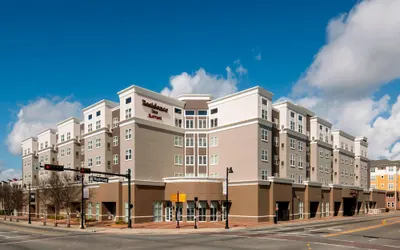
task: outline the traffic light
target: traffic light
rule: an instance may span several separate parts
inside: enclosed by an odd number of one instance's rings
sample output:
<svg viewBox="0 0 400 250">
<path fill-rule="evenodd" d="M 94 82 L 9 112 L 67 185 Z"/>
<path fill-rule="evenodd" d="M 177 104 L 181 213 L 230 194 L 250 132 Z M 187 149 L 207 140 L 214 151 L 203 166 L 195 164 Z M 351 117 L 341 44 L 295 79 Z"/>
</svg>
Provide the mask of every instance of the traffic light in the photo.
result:
<svg viewBox="0 0 400 250">
<path fill-rule="evenodd" d="M 45 164 L 44 168 L 45 170 L 56 171 L 64 171 L 64 166 L 59 165 Z"/>
<path fill-rule="evenodd" d="M 85 174 L 86 173 L 87 174 L 91 173 L 91 169 L 89 168 L 81 168 L 80 171 L 80 173 Z"/>
</svg>

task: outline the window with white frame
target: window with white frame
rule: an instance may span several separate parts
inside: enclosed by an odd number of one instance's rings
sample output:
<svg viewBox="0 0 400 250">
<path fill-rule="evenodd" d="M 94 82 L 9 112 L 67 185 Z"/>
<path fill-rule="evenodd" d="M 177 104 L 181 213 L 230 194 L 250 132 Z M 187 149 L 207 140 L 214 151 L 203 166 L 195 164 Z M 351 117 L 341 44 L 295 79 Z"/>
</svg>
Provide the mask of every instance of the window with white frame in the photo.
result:
<svg viewBox="0 0 400 250">
<path fill-rule="evenodd" d="M 100 129 L 101 125 L 101 121 L 96 121 L 96 129 Z"/>
<path fill-rule="evenodd" d="M 295 158 L 294 154 L 290 154 L 290 167 L 295 167 Z"/>
<path fill-rule="evenodd" d="M 186 159 L 185 164 L 188 165 L 194 165 L 194 156 L 192 155 L 186 155 Z"/>
<path fill-rule="evenodd" d="M 211 136 L 210 141 L 210 147 L 218 146 L 218 137 L 214 136 Z"/>
<path fill-rule="evenodd" d="M 261 116 L 262 119 L 267 120 L 268 118 L 268 114 L 267 109 L 262 108 L 264 109 L 260 110 L 262 111 Z"/>
<path fill-rule="evenodd" d="M 320 163 L 319 170 L 321 172 L 325 171 L 324 170 L 324 166 L 323 163 Z"/>
<path fill-rule="evenodd" d="M 298 167 L 299 168 L 303 168 L 303 157 L 301 156 L 299 156 Z"/>
<path fill-rule="evenodd" d="M 92 124 L 88 124 L 88 132 L 92 132 Z"/>
<path fill-rule="evenodd" d="M 304 176 L 300 175 L 298 177 L 298 183 L 301 184 L 303 183 L 303 177 Z"/>
<path fill-rule="evenodd" d="M 279 141 L 278 137 L 275 136 L 274 139 L 274 145 L 275 147 L 279 147 Z"/>
<path fill-rule="evenodd" d="M 207 128 L 207 120 L 205 119 L 199 119 L 198 122 L 198 128 L 204 129 Z"/>
<path fill-rule="evenodd" d="M 176 127 L 180 127 L 181 129 L 182 125 L 182 119 L 176 118 L 175 119 L 175 125 Z"/>
<path fill-rule="evenodd" d="M 71 138 L 71 133 L 69 132 L 67 132 L 67 140 L 70 140 Z"/>
<path fill-rule="evenodd" d="M 100 166 L 101 164 L 101 156 L 96 156 L 96 166 Z"/>
<path fill-rule="evenodd" d="M 199 137 L 198 144 L 198 146 L 202 148 L 207 147 L 207 138 L 205 137 Z"/>
<path fill-rule="evenodd" d="M 218 118 L 214 118 L 210 120 L 211 126 L 211 128 L 217 127 L 218 125 Z"/>
<path fill-rule="evenodd" d="M 92 158 L 89 158 L 88 161 L 88 167 L 92 167 L 93 165 Z"/>
<path fill-rule="evenodd" d="M 264 141 L 268 141 L 268 130 L 262 128 L 261 131 L 261 140 Z"/>
<path fill-rule="evenodd" d="M 303 142 L 299 141 L 298 142 L 298 149 L 299 151 L 303 151 Z"/>
<path fill-rule="evenodd" d="M 194 147 L 194 138 L 192 137 L 186 137 L 186 147 Z"/>
<path fill-rule="evenodd" d="M 125 110 L 125 119 L 130 119 L 132 116 L 132 112 L 131 108 L 129 108 Z"/>
<path fill-rule="evenodd" d="M 211 155 L 210 158 L 210 165 L 214 165 L 218 164 L 219 160 L 219 158 L 217 154 L 213 154 L 215 155 Z"/>
<path fill-rule="evenodd" d="M 325 154 L 326 159 L 329 159 L 330 157 L 330 152 L 328 151 L 326 151 Z"/>
<path fill-rule="evenodd" d="M 119 127 L 118 126 L 119 121 L 118 117 L 114 117 L 113 120 L 113 128 Z"/>
<path fill-rule="evenodd" d="M 303 118 L 300 114 L 298 117 L 298 131 L 299 133 L 303 133 Z"/>
<path fill-rule="evenodd" d="M 388 189 L 394 189 L 394 184 L 393 183 L 389 183 L 388 185 Z"/>
<path fill-rule="evenodd" d="M 388 175 L 388 180 L 394 180 L 394 175 Z"/>
<path fill-rule="evenodd" d="M 295 178 L 295 175 L 294 174 L 290 174 L 290 180 L 291 178 L 294 182 Z"/>
<path fill-rule="evenodd" d="M 193 129 L 194 127 L 194 120 L 192 119 L 186 119 L 186 128 Z"/>
<path fill-rule="evenodd" d="M 61 142 L 64 142 L 65 141 L 64 137 L 65 139 L 64 134 L 62 134 L 61 137 Z"/>
<path fill-rule="evenodd" d="M 295 139 L 290 138 L 290 147 L 291 149 L 295 149 Z"/>
<path fill-rule="evenodd" d="M 205 155 L 199 155 L 198 158 L 198 164 L 201 165 L 207 165 L 207 156 Z"/>
<path fill-rule="evenodd" d="M 263 149 L 261 151 L 261 160 L 264 161 L 268 161 L 268 151 Z"/>
<path fill-rule="evenodd" d="M 60 156 L 63 157 L 65 156 L 65 150 L 63 149 L 61 149 Z"/>
<path fill-rule="evenodd" d="M 100 148 L 101 146 L 101 139 L 100 138 L 96 138 L 95 140 L 96 146 L 96 148 Z"/>
<path fill-rule="evenodd" d="M 84 168 L 86 166 L 84 164 L 86 163 L 83 161 L 81 163 L 81 168 Z"/>
<path fill-rule="evenodd" d="M 118 136 L 114 136 L 113 139 L 113 146 L 118 146 Z"/>
<path fill-rule="evenodd" d="M 45 148 L 49 147 L 48 146 L 48 141 L 46 141 L 45 144 Z"/>
<path fill-rule="evenodd" d="M 174 158 L 174 164 L 177 165 L 183 165 L 183 159 L 182 155 L 175 155 Z"/>
<path fill-rule="evenodd" d="M 71 148 L 67 148 L 66 150 L 66 154 L 67 156 L 71 155 Z"/>
<path fill-rule="evenodd" d="M 265 169 L 261 169 L 261 179 L 264 180 L 268 180 L 268 171 Z"/>
<path fill-rule="evenodd" d="M 84 146 L 81 146 L 81 155 L 85 155 L 84 154 L 85 149 Z"/>
<path fill-rule="evenodd" d="M 127 149 L 126 151 L 125 149 L 125 160 L 127 161 L 128 160 L 132 160 L 132 150 L 131 149 Z"/>
<path fill-rule="evenodd" d="M 322 159 L 324 156 L 324 150 L 322 149 L 319 150 L 320 156 Z"/>
<path fill-rule="evenodd" d="M 126 129 L 125 132 L 125 140 L 129 140 L 132 139 L 132 129 Z"/>
<path fill-rule="evenodd" d="M 183 147 L 183 137 L 179 136 L 175 136 L 174 139 L 174 146 L 179 147 Z"/>
<path fill-rule="evenodd" d="M 113 157 L 113 164 L 116 165 L 118 164 L 118 154 L 114 154 Z"/>
<path fill-rule="evenodd" d="M 40 144 L 40 149 L 43 149 L 43 143 Z"/>
<path fill-rule="evenodd" d="M 341 176 L 344 176 L 344 169 L 341 169 Z"/>
<path fill-rule="evenodd" d="M 290 116 L 290 128 L 291 130 L 295 130 L 295 114 L 296 113 L 292 112 L 290 114 L 291 118 Z"/>
<path fill-rule="evenodd" d="M 301 201 L 299 201 L 299 219 L 304 219 L 304 203 Z"/>
<path fill-rule="evenodd" d="M 376 176 L 371 176 L 371 180 L 376 180 Z"/>
</svg>

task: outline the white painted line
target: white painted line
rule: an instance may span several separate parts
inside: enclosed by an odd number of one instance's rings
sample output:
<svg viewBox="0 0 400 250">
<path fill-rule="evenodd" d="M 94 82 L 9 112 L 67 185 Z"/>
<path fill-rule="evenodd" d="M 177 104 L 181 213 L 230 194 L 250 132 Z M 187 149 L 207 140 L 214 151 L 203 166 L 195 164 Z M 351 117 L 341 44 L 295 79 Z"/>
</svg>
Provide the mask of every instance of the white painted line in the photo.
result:
<svg viewBox="0 0 400 250">
<path fill-rule="evenodd" d="M 307 242 L 310 244 L 323 245 L 332 246 L 344 248 L 362 249 L 363 249 L 363 248 L 351 246 L 347 246 L 334 244 L 329 243 L 315 242 Z"/>
<path fill-rule="evenodd" d="M 67 235 L 56 237 L 47 238 L 33 239 L 20 241 L 12 242 L 0 243 L 0 246 L 5 245 L 11 245 L 20 244 L 28 242 L 51 240 L 64 238 L 64 239 L 68 237 L 83 236 L 79 234 L 77 235 Z M 101 236 L 101 234 L 93 234 L 92 237 L 95 236 Z"/>
<path fill-rule="evenodd" d="M 400 248 L 399 246 L 389 245 L 383 245 L 383 246 L 395 248 Z"/>
</svg>

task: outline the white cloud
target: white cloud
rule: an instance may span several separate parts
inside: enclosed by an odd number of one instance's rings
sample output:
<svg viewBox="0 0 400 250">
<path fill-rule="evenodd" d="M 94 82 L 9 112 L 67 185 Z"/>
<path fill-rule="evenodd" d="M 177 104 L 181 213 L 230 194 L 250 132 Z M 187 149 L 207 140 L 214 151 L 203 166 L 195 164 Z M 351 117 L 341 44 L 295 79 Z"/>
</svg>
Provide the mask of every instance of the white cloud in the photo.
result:
<svg viewBox="0 0 400 250">
<path fill-rule="evenodd" d="M 367 136 L 369 140 L 369 158 L 379 158 L 400 159 L 400 95 L 391 96 L 397 99 L 394 104 L 390 105 L 390 95 L 385 95 L 379 99 L 374 96 L 377 90 L 383 85 L 400 78 L 400 21 L 400 0 L 372 0 L 359 2 L 348 14 L 343 14 L 331 20 L 327 27 L 327 43 L 323 46 L 315 57 L 313 62 L 294 87 L 291 96 L 296 102 L 315 111 L 317 115 L 327 118 L 333 123 L 334 127 L 342 129 L 357 136 L 362 135 Z"/>
<path fill-rule="evenodd" d="M 262 60 L 262 56 L 261 53 L 259 53 L 255 56 L 255 60 L 260 61 Z"/>
<path fill-rule="evenodd" d="M 31 136 L 36 136 L 41 131 L 47 128 L 55 128 L 57 123 L 71 116 L 81 117 L 82 105 L 78 102 L 72 102 L 67 99 L 54 98 L 52 99 L 41 98 L 24 106 L 22 106 L 18 113 L 16 121 L 12 125 L 12 129 L 7 138 L 6 143 L 10 152 L 17 155 L 21 153 L 21 141 Z"/>
<path fill-rule="evenodd" d="M 227 95 L 236 92 L 238 88 L 237 87 L 238 81 L 235 75 L 230 67 L 226 67 L 227 76 L 226 77 L 219 75 L 214 75 L 207 73 L 202 67 L 194 74 L 189 74 L 184 72 L 179 75 L 173 76 L 170 79 L 170 88 L 166 87 L 160 92 L 163 94 L 169 96 L 176 97 L 182 94 L 189 94 L 193 93 L 198 94 L 210 94 L 215 97 L 219 97 Z"/>
<path fill-rule="evenodd" d="M 21 173 L 15 169 L 10 168 L 8 169 L 0 170 L 0 181 L 6 181 L 10 179 L 17 178 L 15 179 L 20 179 L 21 177 Z"/>
<path fill-rule="evenodd" d="M 240 59 L 235 60 L 234 62 L 236 65 L 236 70 L 235 70 L 238 75 L 241 76 L 245 75 L 249 72 L 248 71 L 246 68 L 245 69 L 241 63 Z"/>
<path fill-rule="evenodd" d="M 343 14 L 338 17 L 331 20 L 327 27 L 327 44 L 323 46 L 315 57 L 314 61 L 305 73 L 303 78 L 299 82 L 297 90 L 304 90 L 310 88 L 317 88 L 323 91 L 328 91 L 337 95 L 354 97 L 367 96 L 373 91 L 392 80 L 400 77 L 400 30 L 400 1 L 396 0 L 372 0 L 368 1 L 363 1 L 358 4 L 347 14 Z M 346 87 L 346 91 L 342 90 Z"/>
</svg>

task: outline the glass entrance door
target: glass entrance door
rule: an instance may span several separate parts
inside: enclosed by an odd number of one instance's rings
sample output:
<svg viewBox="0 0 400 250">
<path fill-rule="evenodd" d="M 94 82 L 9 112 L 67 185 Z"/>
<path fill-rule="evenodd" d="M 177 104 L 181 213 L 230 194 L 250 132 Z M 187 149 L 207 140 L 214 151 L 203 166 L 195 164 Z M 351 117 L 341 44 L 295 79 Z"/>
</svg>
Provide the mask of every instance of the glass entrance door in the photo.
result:
<svg viewBox="0 0 400 250">
<path fill-rule="evenodd" d="M 167 202 L 167 204 L 165 210 L 165 220 L 168 221 L 172 221 L 172 212 L 173 214 L 172 204 L 171 202 Z"/>
</svg>

